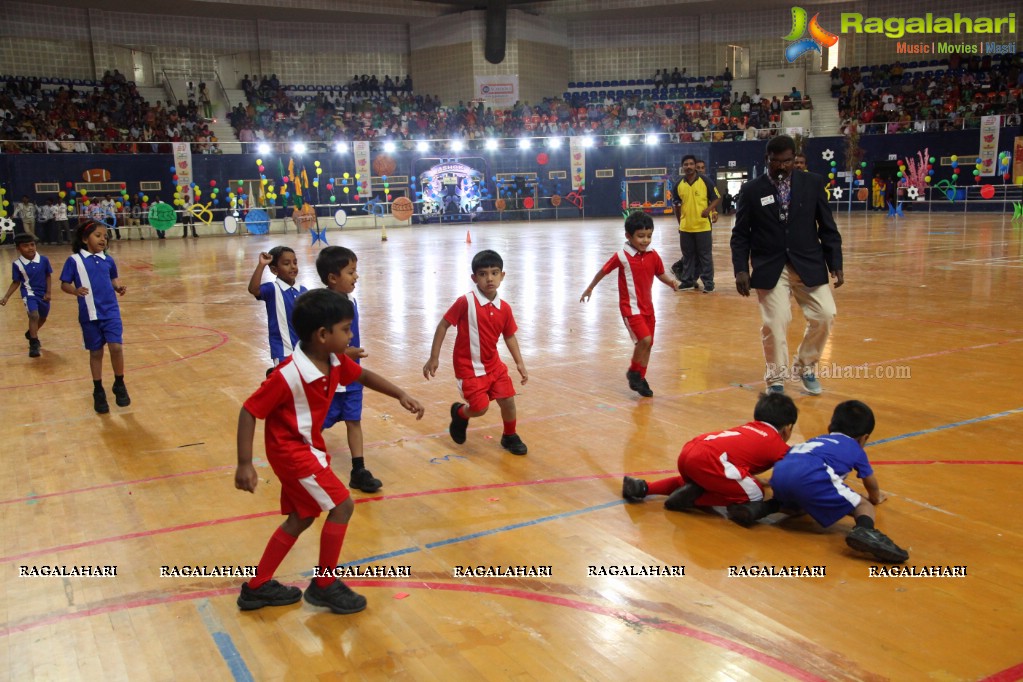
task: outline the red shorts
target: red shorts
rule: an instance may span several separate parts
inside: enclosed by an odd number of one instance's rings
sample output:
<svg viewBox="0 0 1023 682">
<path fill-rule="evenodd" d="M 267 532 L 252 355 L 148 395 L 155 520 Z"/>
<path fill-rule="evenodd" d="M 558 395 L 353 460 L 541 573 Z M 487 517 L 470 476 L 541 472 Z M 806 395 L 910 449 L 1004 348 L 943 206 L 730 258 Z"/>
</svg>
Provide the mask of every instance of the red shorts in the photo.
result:
<svg viewBox="0 0 1023 682">
<path fill-rule="evenodd" d="M 727 458 L 727 454 L 722 454 L 715 448 L 711 448 L 703 443 L 698 442 L 684 447 L 678 458 L 678 469 L 684 481 L 691 481 L 702 487 L 706 492 L 695 501 L 698 506 L 723 506 L 764 499 L 762 485 L 751 475 L 735 467 Z"/>
<path fill-rule="evenodd" d="M 623 320 L 627 328 L 634 343 L 643 338 L 650 337 L 652 345 L 656 321 L 654 314 L 644 315 L 623 316 Z"/>
<path fill-rule="evenodd" d="M 282 515 L 298 514 L 300 518 L 316 518 L 324 511 L 329 511 L 347 500 L 350 496 L 349 490 L 336 475 L 330 467 L 326 467 L 317 473 L 302 479 L 280 479 L 281 487 L 280 505 Z"/>
<path fill-rule="evenodd" d="M 484 375 L 458 380 L 459 391 L 472 412 L 481 412 L 487 408 L 491 400 L 495 400 L 514 397 L 516 393 L 512 382 L 508 374 L 507 368 L 502 362 L 500 366 L 491 372 Z"/>
</svg>

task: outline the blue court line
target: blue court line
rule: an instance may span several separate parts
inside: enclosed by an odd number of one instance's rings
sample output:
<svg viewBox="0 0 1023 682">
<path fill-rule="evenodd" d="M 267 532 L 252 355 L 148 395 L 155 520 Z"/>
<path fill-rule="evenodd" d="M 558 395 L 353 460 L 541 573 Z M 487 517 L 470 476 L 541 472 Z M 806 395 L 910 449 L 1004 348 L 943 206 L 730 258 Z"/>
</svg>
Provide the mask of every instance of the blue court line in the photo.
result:
<svg viewBox="0 0 1023 682">
<path fill-rule="evenodd" d="M 903 434 L 867 443 L 867 447 L 874 446 L 949 429 L 995 419 L 1016 414 L 1023 412 L 1023 407 L 1021 407 L 997 413 L 973 418 L 961 421 L 938 426 L 918 431 Z"/>
<path fill-rule="evenodd" d="M 235 682 L 255 682 L 253 677 L 230 636 L 223 627 L 213 612 L 211 602 L 207 599 L 202 599 L 197 603 L 197 608 L 204 624 L 212 636 L 222 657 L 227 665 Z"/>
</svg>

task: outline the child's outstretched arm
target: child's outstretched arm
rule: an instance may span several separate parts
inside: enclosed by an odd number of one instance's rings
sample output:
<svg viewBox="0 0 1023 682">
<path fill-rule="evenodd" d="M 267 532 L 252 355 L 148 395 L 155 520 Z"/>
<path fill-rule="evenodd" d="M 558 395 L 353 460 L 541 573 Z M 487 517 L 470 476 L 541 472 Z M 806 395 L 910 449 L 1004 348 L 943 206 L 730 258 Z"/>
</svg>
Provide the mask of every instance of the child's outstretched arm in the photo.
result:
<svg viewBox="0 0 1023 682">
<path fill-rule="evenodd" d="M 884 492 L 880 490 L 879 484 L 874 474 L 863 478 L 862 482 L 868 494 L 868 498 L 871 503 L 876 506 L 884 502 L 887 498 Z"/>
<path fill-rule="evenodd" d="M 267 253 L 263 252 L 259 254 L 259 259 L 248 286 L 248 292 L 255 297 L 259 299 L 259 291 L 262 279 L 262 273 L 266 266 L 270 264 L 272 257 Z"/>
<path fill-rule="evenodd" d="M 417 400 L 411 397 L 404 391 L 380 375 L 367 369 L 363 369 L 358 381 L 367 388 L 382 393 L 398 400 L 403 408 L 416 415 L 418 420 L 422 418 L 425 411 L 424 406 Z"/>
<path fill-rule="evenodd" d="M 521 376 L 521 384 L 525 384 L 528 380 L 528 374 L 520 352 L 519 345 L 516 337 L 513 334 L 505 339 L 508 348 L 515 362 L 517 369 Z"/>
<path fill-rule="evenodd" d="M 671 288 L 677 292 L 680 282 L 673 277 L 668 275 L 666 272 L 656 276 L 658 279 Z"/>
<path fill-rule="evenodd" d="M 429 379 L 434 376 L 439 364 L 439 357 L 446 333 L 451 324 L 442 318 L 436 329 L 431 348 L 431 354 L 423 369 L 424 377 Z"/>
<path fill-rule="evenodd" d="M 602 268 L 594 277 L 580 298 L 580 302 L 587 302 L 589 299 L 595 286 L 607 275 Z"/>
<path fill-rule="evenodd" d="M 20 286 L 20 282 L 14 280 L 11 284 L 5 295 L 0 300 L 0 306 L 5 306 L 12 295 Z"/>
<path fill-rule="evenodd" d="M 252 463 L 252 448 L 256 422 L 256 418 L 243 407 L 240 411 L 238 423 L 237 438 L 237 464 L 235 476 L 235 488 L 254 493 L 258 482 L 258 476 Z"/>
</svg>

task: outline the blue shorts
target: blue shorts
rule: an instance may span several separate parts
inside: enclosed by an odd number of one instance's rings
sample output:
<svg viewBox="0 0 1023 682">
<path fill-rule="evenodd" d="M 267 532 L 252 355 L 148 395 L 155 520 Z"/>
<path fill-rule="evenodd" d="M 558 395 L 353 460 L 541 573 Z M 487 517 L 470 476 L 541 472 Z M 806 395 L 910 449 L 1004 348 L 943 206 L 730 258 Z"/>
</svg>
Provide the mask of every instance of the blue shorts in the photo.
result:
<svg viewBox="0 0 1023 682">
<path fill-rule="evenodd" d="M 121 344 L 123 331 L 121 318 L 111 318 L 91 321 L 80 321 L 82 328 L 85 349 L 90 351 L 99 350 L 107 343 Z"/>
<path fill-rule="evenodd" d="M 806 512 L 823 527 L 828 527 L 851 513 L 863 498 L 854 491 L 821 459 L 809 454 L 788 454 L 774 466 L 770 483 L 775 497 L 784 508 L 797 508 Z"/>
<path fill-rule="evenodd" d="M 39 318 L 42 319 L 47 319 L 50 309 L 50 302 L 33 296 L 23 298 L 28 313 L 38 312 Z"/>
<path fill-rule="evenodd" d="M 351 384 L 347 391 L 335 393 L 323 424 L 323 429 L 329 428 L 340 421 L 361 421 L 363 405 L 363 391 L 360 384 L 359 389 L 351 390 Z"/>
</svg>

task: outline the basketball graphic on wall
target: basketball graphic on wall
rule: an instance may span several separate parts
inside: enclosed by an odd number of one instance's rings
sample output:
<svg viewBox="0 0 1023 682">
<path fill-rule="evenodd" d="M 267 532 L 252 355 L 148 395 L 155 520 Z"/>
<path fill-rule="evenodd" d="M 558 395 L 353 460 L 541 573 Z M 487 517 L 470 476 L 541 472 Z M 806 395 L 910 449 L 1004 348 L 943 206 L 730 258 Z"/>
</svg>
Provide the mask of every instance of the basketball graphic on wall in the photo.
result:
<svg viewBox="0 0 1023 682">
<path fill-rule="evenodd" d="M 403 221 L 407 220 L 413 215 L 414 209 L 413 201 L 406 197 L 398 197 L 393 203 L 391 207 L 392 216 L 398 220 Z"/>
<path fill-rule="evenodd" d="M 393 174 L 397 166 L 395 159 L 389 155 L 383 154 L 374 158 L 372 164 L 373 173 L 377 176 L 385 176 Z"/>
</svg>

